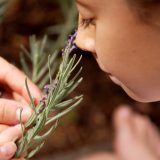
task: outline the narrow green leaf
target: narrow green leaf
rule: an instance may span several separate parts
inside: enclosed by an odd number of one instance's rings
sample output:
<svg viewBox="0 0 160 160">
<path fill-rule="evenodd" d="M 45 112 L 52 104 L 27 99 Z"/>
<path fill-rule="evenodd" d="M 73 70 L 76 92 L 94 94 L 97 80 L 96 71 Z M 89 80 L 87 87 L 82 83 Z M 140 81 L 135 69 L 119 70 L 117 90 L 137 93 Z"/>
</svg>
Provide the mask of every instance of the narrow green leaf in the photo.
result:
<svg viewBox="0 0 160 160">
<path fill-rule="evenodd" d="M 82 58 L 82 54 L 76 63 L 73 67 L 71 71 L 71 73 L 74 69 L 75 71 L 75 69 L 80 62 Z"/>
<path fill-rule="evenodd" d="M 44 60 L 44 64 L 46 64 L 42 67 L 44 68 L 41 68 L 41 69 L 37 76 L 39 80 L 40 78 L 41 77 L 47 72 L 48 68 L 48 63 L 45 62 L 46 60 L 45 58 Z M 51 55 L 50 60 L 50 64 L 53 65 L 53 63 L 57 57 L 58 52 L 56 51 Z M 57 60 L 55 63 L 56 63 L 56 67 L 58 63 L 57 64 Z"/>
<path fill-rule="evenodd" d="M 29 60 L 32 61 L 32 58 L 30 54 L 27 50 L 22 44 L 21 47 L 21 48 L 24 53 Z"/>
<path fill-rule="evenodd" d="M 60 34 L 60 33 L 63 28 L 63 24 L 59 24 L 54 26 L 48 27 L 46 27 L 48 28 L 44 30 L 48 33 L 46 34 L 53 34 L 51 35 L 56 34 Z"/>
<path fill-rule="evenodd" d="M 71 81 L 75 81 L 80 74 L 83 68 L 84 67 L 80 67 L 79 71 L 78 71 L 70 81 L 71 83 Z"/>
<path fill-rule="evenodd" d="M 22 140 L 24 137 L 24 129 L 22 119 L 22 113 L 23 109 L 21 107 L 20 112 L 20 122 L 22 133 Z"/>
<path fill-rule="evenodd" d="M 37 85 L 41 88 L 42 88 L 47 84 L 49 83 L 49 74 L 45 75 L 43 78 L 42 76 L 41 82 Z M 52 78 L 54 76 L 57 69 L 57 67 L 58 63 L 55 63 L 52 68 L 51 73 Z"/>
<path fill-rule="evenodd" d="M 40 115 L 38 120 L 37 121 L 36 125 L 33 127 L 28 131 L 28 135 L 27 139 L 28 141 L 35 137 L 41 130 L 44 126 L 46 121 L 46 117 L 45 112 L 42 112 L 41 115 Z"/>
<path fill-rule="evenodd" d="M 56 105 L 55 104 L 55 108 L 63 108 L 73 103 L 79 99 L 80 99 L 84 96 L 81 95 L 79 96 L 77 96 L 69 100 L 67 100 Z"/>
<path fill-rule="evenodd" d="M 50 54 L 48 57 L 48 64 L 49 76 L 50 84 L 52 83 L 52 79 L 51 70 L 50 66 L 51 68 L 50 59 Z"/>
<path fill-rule="evenodd" d="M 36 106 L 35 106 L 33 97 L 32 97 L 28 86 L 27 77 L 25 80 L 25 84 L 29 97 L 31 102 L 31 106 L 35 113 L 36 113 Z"/>
<path fill-rule="evenodd" d="M 36 135 L 34 139 L 35 143 L 39 143 L 38 144 L 47 139 L 48 136 L 57 128 L 58 124 L 58 120 L 57 120 L 54 125 L 52 125 L 50 129 L 44 134 L 40 136 L 37 135 L 37 137 Z"/>
<path fill-rule="evenodd" d="M 23 55 L 22 54 L 21 52 L 20 54 L 20 59 L 22 66 L 23 70 L 26 74 L 26 75 L 30 77 L 31 76 L 30 71 L 30 70 L 26 61 Z"/>
<path fill-rule="evenodd" d="M 84 99 L 82 98 L 80 99 L 71 106 L 65 110 L 60 113 L 59 113 L 55 116 L 47 121 L 46 124 L 47 125 L 54 122 L 56 120 L 60 118 L 69 112 L 78 105 L 80 104 L 80 102 Z"/>
<path fill-rule="evenodd" d="M 47 35 L 45 35 L 42 40 L 40 44 L 40 51 L 39 55 L 41 55 L 45 52 L 44 51 L 47 41 Z"/>
<path fill-rule="evenodd" d="M 74 89 L 82 82 L 83 78 L 82 77 L 76 82 L 75 83 L 70 89 L 67 94 L 67 95 L 71 93 L 71 91 L 72 93 Z"/>
<path fill-rule="evenodd" d="M 15 156 L 19 158 L 23 153 L 24 153 L 27 148 L 28 143 L 27 138 L 25 135 L 23 139 L 18 146 L 18 149 L 15 155 L 17 155 Z"/>
<path fill-rule="evenodd" d="M 72 66 L 74 65 L 74 62 L 76 58 L 76 55 L 74 55 L 69 62 L 65 70 L 64 72 L 63 70 L 62 76 L 62 80 L 61 81 L 65 84 L 67 81 L 70 75 Z"/>
<path fill-rule="evenodd" d="M 36 120 L 36 116 L 37 117 L 35 113 L 34 111 L 31 116 L 27 122 L 26 121 L 25 128 L 28 128 L 35 124 Z"/>
<path fill-rule="evenodd" d="M 43 146 L 45 142 L 41 142 L 43 143 L 41 144 L 29 153 L 28 154 L 26 158 L 29 159 L 33 157 L 38 151 L 39 153 L 39 151 Z"/>
</svg>

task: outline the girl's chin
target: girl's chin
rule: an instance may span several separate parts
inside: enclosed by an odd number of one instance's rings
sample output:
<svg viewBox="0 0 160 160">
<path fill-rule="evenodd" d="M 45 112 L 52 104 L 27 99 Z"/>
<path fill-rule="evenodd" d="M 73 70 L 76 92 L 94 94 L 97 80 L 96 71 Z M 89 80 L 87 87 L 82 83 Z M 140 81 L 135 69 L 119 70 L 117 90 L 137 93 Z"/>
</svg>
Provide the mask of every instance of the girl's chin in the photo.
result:
<svg viewBox="0 0 160 160">
<path fill-rule="evenodd" d="M 127 93 L 127 95 L 136 101 L 146 103 L 151 102 L 151 100 L 140 96 L 136 94 L 125 86 L 125 85 L 120 86 L 124 89 L 123 90 Z"/>
<path fill-rule="evenodd" d="M 130 89 L 120 81 L 120 80 L 115 77 L 111 75 L 109 75 L 110 79 L 116 84 L 120 86 L 128 95 L 128 96 L 137 101 L 140 102 L 146 103 L 147 102 L 153 102 L 158 100 L 154 100 L 150 98 L 149 99 L 143 96 L 141 96 L 137 94 L 132 90 Z"/>
</svg>

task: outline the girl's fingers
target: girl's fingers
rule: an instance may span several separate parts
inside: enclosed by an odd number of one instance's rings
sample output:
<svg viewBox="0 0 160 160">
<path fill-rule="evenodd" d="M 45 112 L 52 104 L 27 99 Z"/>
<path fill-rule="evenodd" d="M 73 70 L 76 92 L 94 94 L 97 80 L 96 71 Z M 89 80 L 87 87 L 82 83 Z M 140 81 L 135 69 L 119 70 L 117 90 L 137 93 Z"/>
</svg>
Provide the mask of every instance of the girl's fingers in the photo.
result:
<svg viewBox="0 0 160 160">
<path fill-rule="evenodd" d="M 20 108 L 22 108 L 21 103 L 17 102 L 12 100 L 0 99 L 0 123 L 7 124 L 11 125 L 16 124 L 19 122 L 20 118 Z M 29 117 L 31 116 L 32 112 L 32 110 L 28 107 L 23 107 L 22 116 L 22 122 L 26 122 Z"/>
<path fill-rule="evenodd" d="M 28 102 L 30 101 L 25 85 L 25 80 L 26 76 L 19 70 L 16 67 L 9 63 L 7 61 L 0 57 L 0 81 L 2 84 L 6 84 L 12 90 L 23 96 Z M 31 92 L 33 97 L 38 101 L 41 97 L 41 93 L 39 89 L 28 79 L 28 84 L 30 91 Z"/>
<path fill-rule="evenodd" d="M 133 113 L 132 112 L 129 107 L 124 107 L 126 106 L 122 107 L 121 107 L 115 112 L 114 117 L 114 124 L 117 136 L 115 137 L 121 140 L 123 139 L 127 139 L 128 136 L 128 139 L 131 139 L 132 134 L 134 130 L 132 123 L 132 119 L 131 118 Z"/>
<path fill-rule="evenodd" d="M 129 108 L 123 107 L 119 109 L 118 110 L 114 116 L 115 128 L 116 130 L 115 147 L 117 155 L 120 159 L 127 160 L 143 160 L 141 159 L 150 160 L 157 160 L 158 158 L 155 148 L 153 151 L 152 148 L 152 143 L 151 143 L 148 141 L 150 137 L 149 136 L 147 137 L 148 130 L 152 129 L 150 128 L 148 124 L 149 124 L 149 120 L 145 117 L 137 114 L 132 111 Z"/>
<path fill-rule="evenodd" d="M 14 141 L 21 137 L 22 135 L 23 134 L 21 125 L 20 124 L 12 127 L 9 127 L 9 128 L 0 133 L 0 146 L 2 146 L 2 145 L 7 143 L 11 141 Z"/>
<path fill-rule="evenodd" d="M 13 99 L 12 94 L 8 92 L 4 91 L 6 92 L 3 92 L 1 96 L 0 97 L 0 98 L 9 99 Z M 10 90 L 10 92 L 11 92 L 11 91 Z"/>
<path fill-rule="evenodd" d="M 16 101 L 17 101 L 27 106 L 28 105 L 28 101 L 27 103 L 26 99 L 23 98 L 25 97 L 23 97 L 17 93 L 15 92 L 12 93 L 12 98 Z"/>
<path fill-rule="evenodd" d="M 10 160 L 14 155 L 17 149 L 17 147 L 15 143 L 13 142 L 9 142 L 7 143 L 3 144 L 5 145 L 0 146 L 0 160 Z"/>
<path fill-rule="evenodd" d="M 136 137 L 137 135 L 137 139 L 138 139 L 145 142 L 148 141 L 147 133 L 149 128 L 149 124 L 148 126 L 149 121 L 147 117 L 146 116 L 135 113 L 134 116 L 133 120 L 132 120 L 133 122 L 135 134 Z"/>
<path fill-rule="evenodd" d="M 14 156 L 17 149 L 17 147 L 15 143 L 14 142 L 21 137 L 22 137 L 22 129 L 21 125 L 15 125 L 17 126 L 10 127 L 6 129 L 0 133 L 0 160 L 12 160 L 10 159 Z M 18 158 L 20 159 L 11 159 L 14 160 L 25 160 L 22 158 Z"/>
<path fill-rule="evenodd" d="M 0 133 L 5 130 L 9 128 L 10 126 L 2 124 L 0 124 Z"/>
<path fill-rule="evenodd" d="M 25 105 L 28 105 L 28 103 L 25 98 L 20 95 L 16 92 L 12 92 L 11 90 L 9 91 L 7 91 L 3 92 L 3 93 L 0 97 L 0 98 L 7 99 L 11 99 L 21 103 Z"/>
<path fill-rule="evenodd" d="M 152 148 L 156 153 L 157 151 L 157 154 L 160 158 L 160 134 L 158 128 L 153 124 L 151 124 L 153 123 L 149 121 L 148 128 L 147 137 L 148 135 L 148 143 L 150 143 L 152 147 Z"/>
</svg>

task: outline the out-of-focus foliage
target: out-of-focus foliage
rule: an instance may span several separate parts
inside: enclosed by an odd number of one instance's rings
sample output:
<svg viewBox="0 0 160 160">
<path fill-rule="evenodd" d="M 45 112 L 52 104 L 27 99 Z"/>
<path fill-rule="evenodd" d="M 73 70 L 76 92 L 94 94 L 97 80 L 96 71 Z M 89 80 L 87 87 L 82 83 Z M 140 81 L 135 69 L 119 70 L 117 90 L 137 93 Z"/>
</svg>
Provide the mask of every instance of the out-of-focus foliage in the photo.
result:
<svg viewBox="0 0 160 160">
<path fill-rule="evenodd" d="M 7 5 L 9 1 L 10 0 L 0 0 L 0 22 L 4 21 L 3 20 L 6 9 Z"/>
<path fill-rule="evenodd" d="M 56 4 L 57 2 L 60 7 L 63 15 L 64 21 L 63 19 L 62 23 L 46 28 L 46 33 L 49 35 L 59 35 L 58 39 L 55 43 L 54 41 L 54 47 L 55 49 L 59 49 L 59 47 L 61 48 L 64 44 L 65 40 L 66 42 L 66 38 L 68 35 L 68 33 L 71 33 L 75 27 L 75 26 L 77 23 L 77 13 L 76 8 L 74 2 L 74 0 L 55 0 Z"/>
<path fill-rule="evenodd" d="M 30 51 L 27 51 L 23 45 L 22 48 L 23 52 L 27 56 L 24 56 L 24 54 L 21 54 L 21 60 L 23 69 L 25 72 L 32 80 L 35 83 L 41 88 L 49 81 L 49 77 L 46 73 L 48 68 L 46 63 L 48 55 L 50 54 L 51 55 L 50 60 L 52 71 L 51 75 L 53 76 L 54 75 L 56 70 L 57 70 L 58 63 L 59 61 L 57 57 L 59 50 L 64 46 L 69 34 L 74 30 L 76 22 L 77 13 L 75 7 L 74 1 L 70 0 L 63 1 L 61 0 L 60 1 L 56 0 L 55 1 L 51 0 L 58 5 L 62 13 L 63 20 L 61 22 L 54 25 L 46 28 L 44 32 L 46 34 L 43 39 L 43 40 L 40 41 L 36 40 L 35 36 L 30 37 Z M 27 62 L 25 57 L 27 57 L 29 62 L 31 62 L 31 67 L 28 67 Z M 48 35 L 48 37 L 53 36 L 57 38 L 53 38 L 55 39 L 48 38 L 48 40 L 46 35 Z M 56 61 L 54 60 L 57 59 Z"/>
</svg>

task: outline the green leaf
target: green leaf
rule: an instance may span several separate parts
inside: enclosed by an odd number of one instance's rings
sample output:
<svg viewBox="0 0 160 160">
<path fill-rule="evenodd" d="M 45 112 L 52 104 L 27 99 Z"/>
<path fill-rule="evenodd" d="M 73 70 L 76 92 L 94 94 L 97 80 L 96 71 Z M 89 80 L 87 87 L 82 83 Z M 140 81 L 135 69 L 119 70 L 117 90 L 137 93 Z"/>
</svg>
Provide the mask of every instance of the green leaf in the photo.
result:
<svg viewBox="0 0 160 160">
<path fill-rule="evenodd" d="M 22 142 L 21 140 L 19 145 L 18 143 L 18 148 L 16 154 L 15 154 L 17 158 L 18 156 L 18 158 L 26 151 L 28 142 L 27 139 L 26 135 L 22 140 Z"/>
<path fill-rule="evenodd" d="M 44 126 L 46 121 L 46 116 L 45 112 L 42 112 L 40 116 L 38 118 L 36 125 L 29 130 L 27 138 L 28 142 L 30 140 L 38 134 Z"/>
<path fill-rule="evenodd" d="M 51 70 L 50 66 L 51 68 L 50 59 L 50 54 L 48 57 L 48 64 L 49 76 L 50 84 L 52 83 L 52 79 Z"/>
<path fill-rule="evenodd" d="M 35 124 L 36 120 L 36 115 L 34 111 L 31 116 L 25 125 L 25 128 L 28 128 Z"/>
<path fill-rule="evenodd" d="M 76 81 L 74 85 L 72 85 L 72 86 L 69 90 L 67 94 L 71 94 L 69 93 L 73 92 L 74 89 L 82 82 L 83 78 L 81 77 L 77 82 Z"/>
<path fill-rule="evenodd" d="M 83 68 L 81 66 L 79 70 L 70 81 L 69 83 L 73 81 L 74 82 L 80 74 Z"/>
<path fill-rule="evenodd" d="M 45 52 L 44 51 L 47 41 L 47 35 L 45 35 L 40 43 L 40 51 L 39 55 L 41 55 Z"/>
<path fill-rule="evenodd" d="M 26 158 L 29 159 L 33 157 L 43 146 L 45 142 L 42 142 L 42 143 L 28 154 Z"/>
<path fill-rule="evenodd" d="M 23 52 L 30 61 L 32 61 L 32 58 L 30 54 L 27 50 L 22 44 L 21 47 L 21 48 Z"/>
<path fill-rule="evenodd" d="M 71 72 L 74 71 L 77 66 L 80 62 L 82 58 L 82 55 L 81 55 L 77 62 L 76 61 L 76 65 L 75 63 L 72 69 Z"/>
<path fill-rule="evenodd" d="M 54 122 L 56 120 L 60 118 L 69 112 L 78 105 L 80 104 L 80 102 L 84 99 L 82 98 L 80 99 L 71 106 L 65 110 L 60 113 L 59 113 L 55 116 L 54 117 L 49 119 L 46 123 L 46 125 L 47 125 Z"/>
<path fill-rule="evenodd" d="M 79 96 L 77 96 L 69 100 L 67 100 L 56 105 L 55 104 L 55 108 L 63 108 L 73 103 L 79 99 L 80 99 L 84 96 L 81 95 Z"/>
<path fill-rule="evenodd" d="M 36 135 L 34 139 L 35 143 L 40 143 L 45 140 L 46 140 L 49 135 L 57 128 L 58 124 L 58 120 L 57 120 L 54 125 L 52 125 L 50 129 L 44 134 L 40 136 L 37 135 L 37 137 Z"/>
<path fill-rule="evenodd" d="M 29 67 L 23 55 L 22 56 L 22 52 L 20 55 L 20 59 L 22 66 L 23 70 L 26 74 L 26 75 L 30 77 L 31 76 Z"/>
<path fill-rule="evenodd" d="M 36 106 L 35 106 L 33 97 L 31 95 L 28 85 L 27 79 L 26 77 L 25 82 L 26 88 L 31 102 L 31 106 L 35 113 L 36 115 Z"/>
<path fill-rule="evenodd" d="M 47 28 L 45 31 L 49 34 L 53 34 L 51 35 L 55 34 L 53 35 L 57 34 L 61 34 L 60 33 L 63 28 L 63 24 L 59 24 L 54 26 L 48 27 Z"/>
</svg>

